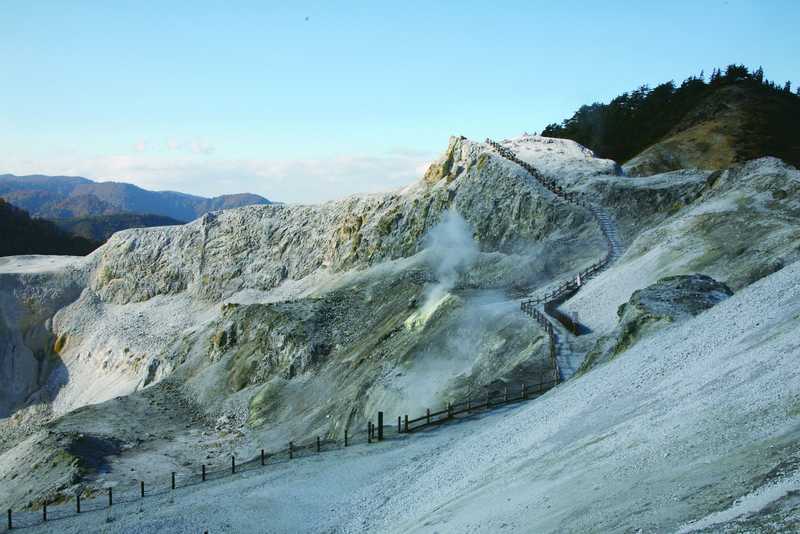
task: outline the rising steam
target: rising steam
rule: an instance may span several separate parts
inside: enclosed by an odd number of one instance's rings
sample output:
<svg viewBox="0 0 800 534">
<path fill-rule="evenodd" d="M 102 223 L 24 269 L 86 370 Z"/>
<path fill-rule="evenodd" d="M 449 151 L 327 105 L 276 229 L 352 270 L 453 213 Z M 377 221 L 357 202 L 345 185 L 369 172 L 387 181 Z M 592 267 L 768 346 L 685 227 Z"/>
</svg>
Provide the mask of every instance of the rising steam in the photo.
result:
<svg viewBox="0 0 800 534">
<path fill-rule="evenodd" d="M 478 245 L 473 238 L 473 229 L 461 215 L 452 208 L 444 213 L 441 221 L 430 229 L 424 240 L 426 252 L 426 259 L 438 282 L 427 289 L 424 303 L 422 307 L 423 314 L 427 315 L 448 292 L 454 288 L 461 274 L 467 271 L 475 262 L 479 253 Z"/>
</svg>

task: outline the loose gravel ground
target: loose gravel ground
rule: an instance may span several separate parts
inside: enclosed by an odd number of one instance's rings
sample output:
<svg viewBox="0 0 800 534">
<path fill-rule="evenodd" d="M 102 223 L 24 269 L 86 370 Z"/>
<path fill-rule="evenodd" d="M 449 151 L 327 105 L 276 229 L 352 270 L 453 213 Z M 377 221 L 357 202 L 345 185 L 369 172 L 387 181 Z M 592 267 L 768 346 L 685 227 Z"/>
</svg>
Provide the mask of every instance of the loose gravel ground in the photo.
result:
<svg viewBox="0 0 800 534">
<path fill-rule="evenodd" d="M 800 448 L 800 264 L 793 264 L 749 287 L 710 310 L 643 341 L 617 359 L 557 388 L 537 401 L 415 435 L 407 439 L 370 446 L 365 445 L 280 464 L 234 478 L 200 485 L 158 498 L 67 519 L 30 532 L 287 532 L 612 532 L 693 530 L 692 521 L 700 528 L 730 528 L 737 520 L 752 525 L 766 507 L 792 489 L 798 472 L 784 461 Z M 755 494 L 769 497 L 741 501 L 736 498 Z"/>
</svg>

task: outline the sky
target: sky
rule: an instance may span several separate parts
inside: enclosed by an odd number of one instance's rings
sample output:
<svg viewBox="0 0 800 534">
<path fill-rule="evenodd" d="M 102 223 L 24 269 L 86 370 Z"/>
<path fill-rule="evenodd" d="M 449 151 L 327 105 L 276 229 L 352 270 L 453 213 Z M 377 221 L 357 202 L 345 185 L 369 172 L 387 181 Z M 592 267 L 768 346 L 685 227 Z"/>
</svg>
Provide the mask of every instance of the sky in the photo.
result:
<svg viewBox="0 0 800 534">
<path fill-rule="evenodd" d="M 627 1 L 383 2 L 155 1 L 1 0 L 0 35 L 0 173 L 78 175 L 98 180 L 127 181 L 149 189 L 179 191 L 207 196 L 240 192 L 257 193 L 277 201 L 309 203 L 401 187 L 418 179 L 447 146 L 449 135 L 464 135 L 475 140 L 512 137 L 567 118 L 582 104 L 606 100 L 642 85 L 680 79 L 735 62 L 763 68 L 769 80 L 799 82 L 800 2 L 729 0 L 651 2 Z"/>
</svg>

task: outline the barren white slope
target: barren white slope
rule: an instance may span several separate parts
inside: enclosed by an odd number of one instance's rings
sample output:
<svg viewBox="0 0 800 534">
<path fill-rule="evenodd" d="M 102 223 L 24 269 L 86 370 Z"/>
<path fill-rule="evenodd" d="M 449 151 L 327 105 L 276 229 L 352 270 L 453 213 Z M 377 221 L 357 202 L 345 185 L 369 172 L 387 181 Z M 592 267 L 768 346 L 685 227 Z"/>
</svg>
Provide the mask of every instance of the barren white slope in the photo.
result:
<svg viewBox="0 0 800 534">
<path fill-rule="evenodd" d="M 0 257 L 0 274 L 11 273 L 27 274 L 32 273 L 41 273 L 61 270 L 70 267 L 79 267 L 86 262 L 86 258 L 79 256 L 26 255 L 14 256 Z"/>
<path fill-rule="evenodd" d="M 698 526 L 718 528 L 717 520 L 732 521 L 740 511 L 752 513 L 779 499 L 795 486 L 797 446 L 800 428 L 800 266 L 795 263 L 745 289 L 705 313 L 645 339 L 613 361 L 563 385 L 538 400 L 519 407 L 408 437 L 400 442 L 361 446 L 273 466 L 267 470 L 178 492 L 174 502 L 147 500 L 141 514 L 138 505 L 114 508 L 114 523 L 104 524 L 105 512 L 59 521 L 59 531 L 152 532 L 196 532 L 207 528 L 211 532 L 593 532 L 673 532 L 698 519 Z"/>
<path fill-rule="evenodd" d="M 585 284 L 581 291 L 563 305 L 562 309 L 579 315 L 581 322 L 597 333 L 607 333 L 617 325 L 617 308 L 628 301 L 633 292 L 654 283 L 663 277 L 701 272 L 727 283 L 745 268 L 732 261 L 701 261 L 705 257 L 716 255 L 719 247 L 703 224 L 710 214 L 726 215 L 725 224 L 731 226 L 729 239 L 741 246 L 742 251 L 751 248 L 767 251 L 773 257 L 784 257 L 791 261 L 798 238 L 796 213 L 800 213 L 800 198 L 790 194 L 783 211 L 777 207 L 772 192 L 781 188 L 797 190 L 800 179 L 799 171 L 775 158 L 766 157 L 744 163 L 734 174 L 726 170 L 720 181 L 725 182 L 724 189 L 712 198 L 685 207 L 664 221 L 641 232 L 618 261 L 607 270 Z M 639 183 L 646 187 L 663 187 L 671 183 L 705 180 L 704 174 L 683 171 L 658 175 L 644 179 L 614 178 L 620 182 Z M 745 225 L 744 221 L 755 226 L 753 220 L 769 230 L 759 235 Z"/>
<path fill-rule="evenodd" d="M 518 137 L 501 141 L 502 145 L 510 149 L 522 160 L 534 166 L 546 175 L 557 177 L 562 183 L 571 183 L 587 176 L 600 174 L 613 175 L 620 173 L 619 166 L 612 160 L 595 157 L 593 151 L 572 140 L 566 139 L 544 137 L 525 133 Z"/>
<path fill-rule="evenodd" d="M 550 202 L 549 194 L 520 169 L 491 155 L 487 145 L 453 137 L 444 156 L 432 165 L 423 179 L 397 193 L 355 196 L 317 206 L 251 206 L 211 213 L 181 226 L 126 230 L 113 235 L 108 242 L 86 258 L 23 257 L 0 260 L 0 426 L 6 416 L 35 403 L 45 404 L 56 415 L 134 392 L 172 373 L 189 349 L 205 344 L 216 332 L 205 330 L 222 316 L 222 302 L 273 302 L 321 292 L 344 274 L 415 255 L 423 248 L 425 231 L 437 223 L 445 209 L 451 206 L 469 221 L 484 252 L 535 253 L 548 238 L 561 242 L 563 232 L 554 221 L 571 220 L 570 237 L 581 232 L 600 237 L 584 212 Z M 269 364 L 270 379 L 292 366 L 294 355 L 279 358 L 280 365 Z M 49 354 L 54 370 L 40 370 L 36 354 Z M 41 327 L 34 344 L 25 332 L 30 323 Z M 62 298 L 64 277 L 75 290 Z M 296 362 L 301 375 L 310 364 Z M 42 298 L 57 293 L 59 302 Z M 9 383 L 21 385 L 7 394 Z M 542 265 L 530 261 L 533 273 Z"/>
</svg>

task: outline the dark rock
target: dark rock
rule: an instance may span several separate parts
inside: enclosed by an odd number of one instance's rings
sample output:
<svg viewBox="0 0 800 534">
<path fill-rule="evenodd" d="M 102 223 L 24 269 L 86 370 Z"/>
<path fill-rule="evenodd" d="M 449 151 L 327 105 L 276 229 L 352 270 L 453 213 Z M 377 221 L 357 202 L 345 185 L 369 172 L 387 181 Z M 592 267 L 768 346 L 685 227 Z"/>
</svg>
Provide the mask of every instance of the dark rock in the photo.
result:
<svg viewBox="0 0 800 534">
<path fill-rule="evenodd" d="M 594 348 L 587 356 L 581 368 L 582 373 L 600 363 L 609 361 L 635 344 L 641 339 L 669 325 L 686 320 L 699 314 L 731 296 L 733 292 L 728 286 L 710 277 L 700 274 L 666 277 L 648 287 L 634 292 L 629 301 L 618 308 L 619 323 L 616 329 L 610 334 L 599 339 Z"/>
</svg>

